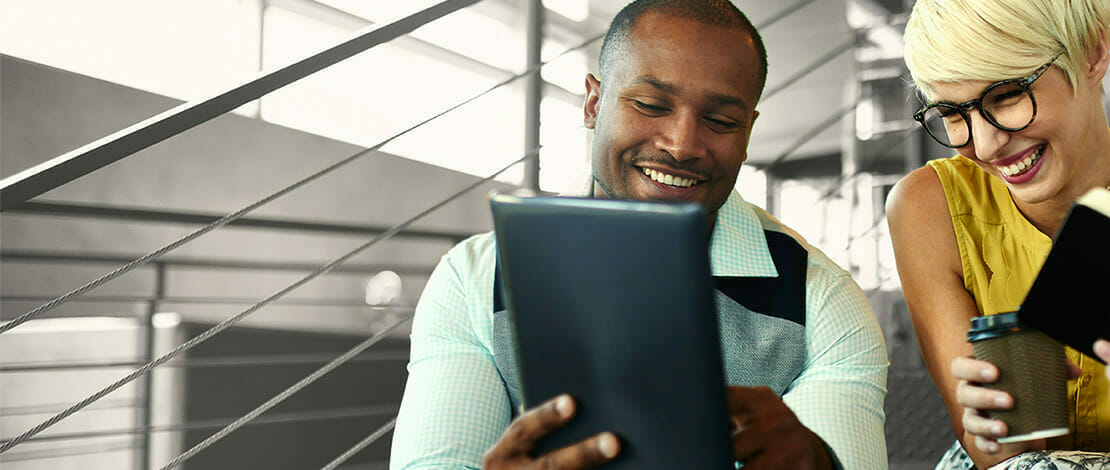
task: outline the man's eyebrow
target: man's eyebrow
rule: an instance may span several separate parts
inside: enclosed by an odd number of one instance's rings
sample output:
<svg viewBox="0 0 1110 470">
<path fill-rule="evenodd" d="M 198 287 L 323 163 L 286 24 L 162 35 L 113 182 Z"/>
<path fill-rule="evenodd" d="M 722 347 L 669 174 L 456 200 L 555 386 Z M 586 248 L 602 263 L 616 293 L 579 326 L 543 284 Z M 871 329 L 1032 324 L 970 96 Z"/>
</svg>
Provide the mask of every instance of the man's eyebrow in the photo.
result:
<svg viewBox="0 0 1110 470">
<path fill-rule="evenodd" d="M 751 109 L 748 105 L 745 100 L 737 96 L 722 94 L 710 94 L 709 100 L 721 106 L 736 106 L 746 110 Z"/>
<path fill-rule="evenodd" d="M 646 84 L 663 92 L 671 94 L 678 94 L 678 88 L 676 85 L 648 76 L 640 77 L 633 80 L 630 85 Z M 737 106 L 746 109 L 752 109 L 745 100 L 737 96 L 724 94 L 715 93 L 709 95 L 708 98 L 711 102 L 721 106 Z"/>
<path fill-rule="evenodd" d="M 634 79 L 629 85 L 647 84 L 661 91 L 672 94 L 678 94 L 678 87 L 674 84 L 657 79 L 649 76 L 644 76 Z"/>
</svg>

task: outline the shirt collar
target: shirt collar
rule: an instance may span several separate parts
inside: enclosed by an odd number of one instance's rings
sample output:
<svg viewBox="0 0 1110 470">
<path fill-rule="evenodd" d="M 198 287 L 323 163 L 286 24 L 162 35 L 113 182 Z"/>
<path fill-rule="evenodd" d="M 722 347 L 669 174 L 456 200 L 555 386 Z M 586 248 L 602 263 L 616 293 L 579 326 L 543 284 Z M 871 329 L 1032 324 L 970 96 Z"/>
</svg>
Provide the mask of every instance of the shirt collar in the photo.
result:
<svg viewBox="0 0 1110 470">
<path fill-rule="evenodd" d="M 718 277 L 777 277 L 778 273 L 768 248 L 763 226 L 754 210 L 736 191 L 732 191 L 724 205 L 718 210 L 716 222 L 710 239 L 710 262 L 712 274 Z"/>
</svg>

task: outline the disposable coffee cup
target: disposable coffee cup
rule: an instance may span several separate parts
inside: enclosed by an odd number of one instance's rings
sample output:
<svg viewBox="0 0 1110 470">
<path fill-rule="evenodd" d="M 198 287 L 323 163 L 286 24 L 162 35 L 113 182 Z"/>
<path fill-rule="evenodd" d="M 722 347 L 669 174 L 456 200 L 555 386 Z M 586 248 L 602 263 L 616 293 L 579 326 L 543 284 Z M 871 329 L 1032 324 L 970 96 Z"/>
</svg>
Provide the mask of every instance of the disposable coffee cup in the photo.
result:
<svg viewBox="0 0 1110 470">
<path fill-rule="evenodd" d="M 1014 405 L 1011 410 L 992 410 L 987 412 L 989 417 L 1007 423 L 1009 430 L 1007 437 L 997 439 L 1000 444 L 1061 436 L 1069 432 L 1069 422 L 1067 398 L 1067 371 L 1064 347 L 1057 341 L 1019 321 L 1017 313 L 1012 312 L 973 318 L 968 335 L 976 358 L 994 364 L 999 369 L 999 381 L 981 386 L 1011 393 Z"/>
</svg>

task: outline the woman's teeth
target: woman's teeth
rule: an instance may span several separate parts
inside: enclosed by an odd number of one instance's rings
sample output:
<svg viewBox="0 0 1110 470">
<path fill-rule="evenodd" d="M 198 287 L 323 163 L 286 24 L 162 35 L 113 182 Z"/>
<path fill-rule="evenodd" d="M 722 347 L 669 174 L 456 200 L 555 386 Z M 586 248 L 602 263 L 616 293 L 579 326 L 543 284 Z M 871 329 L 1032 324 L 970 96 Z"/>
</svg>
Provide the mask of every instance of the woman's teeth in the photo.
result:
<svg viewBox="0 0 1110 470">
<path fill-rule="evenodd" d="M 686 188 L 694 185 L 698 182 L 692 179 L 680 177 L 664 173 L 648 168 L 642 168 L 643 172 L 650 178 L 653 180 L 667 185 Z"/>
<path fill-rule="evenodd" d="M 1006 166 L 1000 168 L 1001 173 L 1007 176 L 1016 176 L 1022 174 L 1034 166 L 1043 156 L 1046 147 L 1042 145 L 1034 153 L 1034 154 L 1016 163 Z"/>
</svg>

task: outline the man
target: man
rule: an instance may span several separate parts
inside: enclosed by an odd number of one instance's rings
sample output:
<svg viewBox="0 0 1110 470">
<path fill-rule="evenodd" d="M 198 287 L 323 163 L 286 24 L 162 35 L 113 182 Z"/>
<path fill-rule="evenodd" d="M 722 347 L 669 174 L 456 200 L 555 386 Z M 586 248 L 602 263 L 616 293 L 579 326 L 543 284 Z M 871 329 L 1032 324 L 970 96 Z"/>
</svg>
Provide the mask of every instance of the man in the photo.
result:
<svg viewBox="0 0 1110 470">
<path fill-rule="evenodd" d="M 760 209 L 745 203 L 734 190 L 766 76 L 766 57 L 760 37 L 743 14 L 725 0 L 637 0 L 617 14 L 602 46 L 599 78 L 586 78 L 585 126 L 594 131 L 592 154 L 593 196 L 606 198 L 697 202 L 706 208 L 712 221 L 711 266 L 718 285 L 717 300 L 736 458 L 750 469 L 886 469 L 882 408 L 887 364 L 882 336 L 863 294 L 846 273 Z M 493 306 L 495 245 L 490 233 L 466 240 L 446 255 L 431 276 L 414 317 L 409 375 L 393 441 L 391 468 L 588 468 L 617 457 L 621 447 L 614 434 L 604 433 L 550 454 L 531 457 L 535 440 L 573 418 L 575 402 L 564 395 L 516 416 L 520 397 L 505 315 Z"/>
</svg>

